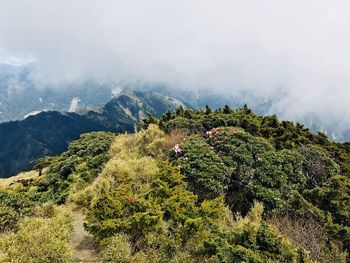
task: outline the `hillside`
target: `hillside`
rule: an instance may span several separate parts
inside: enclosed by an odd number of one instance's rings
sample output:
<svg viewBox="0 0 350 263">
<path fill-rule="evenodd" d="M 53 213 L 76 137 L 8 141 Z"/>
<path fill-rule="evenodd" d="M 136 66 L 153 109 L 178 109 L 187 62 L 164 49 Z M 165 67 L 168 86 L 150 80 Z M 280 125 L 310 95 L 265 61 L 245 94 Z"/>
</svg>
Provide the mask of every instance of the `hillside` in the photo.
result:
<svg viewBox="0 0 350 263">
<path fill-rule="evenodd" d="M 20 175 L 17 179 L 0 181 L 1 214 L 0 258 L 5 262 L 73 262 L 87 253 L 105 262 L 308 262 L 348 262 L 348 253 L 350 246 L 350 153 L 348 145 L 331 142 L 321 133 L 315 135 L 301 125 L 279 120 L 274 116 L 257 116 L 246 107 L 234 111 L 227 106 L 214 112 L 210 108 L 194 111 L 180 107 L 175 114 L 168 112 L 158 119 L 153 117 L 145 120 L 143 129 L 133 134 L 117 134 L 101 132 L 83 134 L 80 139 L 71 143 L 67 151 L 58 156 L 38 161 L 36 172 Z M 83 220 L 85 229 L 81 229 Z"/>
<path fill-rule="evenodd" d="M 79 138 L 80 134 L 93 131 L 109 131 L 118 133 L 133 132 L 137 123 L 149 114 L 160 117 L 167 109 L 174 109 L 182 104 L 180 102 L 155 92 L 137 92 L 133 93 L 124 93 L 113 99 L 103 107 L 93 110 L 78 113 L 49 111 L 30 116 L 23 120 L 5 123 L 0 124 L 0 143 L 2 147 L 0 149 L 0 178 L 9 177 L 14 175 L 20 171 L 30 169 L 33 165 L 33 161 L 39 157 L 56 155 L 61 153 L 67 149 L 69 142 Z"/>
</svg>

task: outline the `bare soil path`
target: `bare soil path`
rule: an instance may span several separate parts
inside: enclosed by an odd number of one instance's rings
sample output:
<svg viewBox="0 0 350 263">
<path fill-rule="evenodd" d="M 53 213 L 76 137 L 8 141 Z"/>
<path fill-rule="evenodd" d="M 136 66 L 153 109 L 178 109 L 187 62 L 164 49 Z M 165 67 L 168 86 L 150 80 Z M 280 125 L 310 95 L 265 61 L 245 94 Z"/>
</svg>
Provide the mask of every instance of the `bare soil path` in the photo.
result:
<svg viewBox="0 0 350 263">
<path fill-rule="evenodd" d="M 74 247 L 74 262 L 89 263 L 98 263 L 103 262 L 99 256 L 97 251 L 98 249 L 98 245 L 93 236 L 90 235 L 84 228 L 84 217 L 79 209 L 71 209 L 74 217 L 74 232 L 71 241 Z"/>
</svg>

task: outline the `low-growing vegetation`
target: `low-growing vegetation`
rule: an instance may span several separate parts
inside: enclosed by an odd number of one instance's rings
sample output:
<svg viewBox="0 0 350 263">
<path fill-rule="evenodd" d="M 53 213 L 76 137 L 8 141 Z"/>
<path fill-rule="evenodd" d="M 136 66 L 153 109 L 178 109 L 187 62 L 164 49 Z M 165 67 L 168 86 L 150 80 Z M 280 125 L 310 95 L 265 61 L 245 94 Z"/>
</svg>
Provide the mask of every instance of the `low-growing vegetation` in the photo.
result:
<svg viewBox="0 0 350 263">
<path fill-rule="evenodd" d="M 0 262 L 26 262 L 30 263 L 43 262 L 49 263 L 58 262 L 68 262 L 72 260 L 72 252 L 73 248 L 70 244 L 69 239 L 72 232 L 72 217 L 69 211 L 63 207 L 54 205 L 53 203 L 48 203 L 34 209 L 34 214 L 30 217 L 25 217 L 18 222 L 16 232 L 3 233 L 0 237 Z"/>
<path fill-rule="evenodd" d="M 59 156 L 41 159 L 36 162 L 36 176 L 15 180 L 0 187 L 0 223 L 1 230 L 0 245 L 1 259 L 5 262 L 73 262 L 73 248 L 70 240 L 73 220 L 69 211 L 73 203 L 80 215 L 84 214 L 85 228 L 99 244 L 96 251 L 104 262 L 275 262 L 348 262 L 348 252 L 350 248 L 350 154 L 347 144 L 332 143 L 322 134 L 313 134 L 301 125 L 290 122 L 281 122 L 274 116 L 265 117 L 256 115 L 247 108 L 233 110 L 227 107 L 213 111 L 208 107 L 204 110 L 195 111 L 179 108 L 176 113 L 169 112 L 159 119 L 151 117 L 146 120 L 141 130 L 133 134 L 89 133 L 72 143 L 66 152 Z"/>
<path fill-rule="evenodd" d="M 191 191 L 180 172 L 180 167 L 163 160 L 167 153 L 162 150 L 162 145 L 165 141 L 165 135 L 155 126 L 150 126 L 148 130 L 139 132 L 138 134 L 118 136 L 111 147 L 113 156 L 95 182 L 80 194 L 80 198 L 91 201 L 85 202 L 86 220 L 86 228 L 99 239 L 103 247 L 102 255 L 107 262 L 185 262 L 232 262 L 244 261 L 265 262 L 282 262 L 286 259 L 291 262 L 295 261 L 306 262 L 310 261 L 307 252 L 297 246 L 293 247 L 287 239 L 283 237 L 263 220 L 263 205 L 259 203 L 252 203 L 249 212 L 245 217 L 235 216 L 225 204 L 223 196 L 224 189 L 215 192 L 215 196 L 200 196 Z"/>
</svg>

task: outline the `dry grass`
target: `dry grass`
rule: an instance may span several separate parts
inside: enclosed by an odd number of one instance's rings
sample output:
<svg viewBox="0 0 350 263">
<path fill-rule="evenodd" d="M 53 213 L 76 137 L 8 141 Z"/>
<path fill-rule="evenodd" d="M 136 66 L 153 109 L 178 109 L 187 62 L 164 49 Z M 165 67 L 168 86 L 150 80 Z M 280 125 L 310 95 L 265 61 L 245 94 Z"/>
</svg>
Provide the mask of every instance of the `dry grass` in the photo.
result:
<svg viewBox="0 0 350 263">
<path fill-rule="evenodd" d="M 50 203 L 41 205 L 41 207 L 37 207 L 34 215 L 30 217 L 25 217 L 17 223 L 17 231 L 3 233 L 0 237 L 0 254 L 3 258 L 4 263 L 5 262 L 72 262 L 72 256 L 73 248 L 69 241 L 71 235 L 73 230 L 73 218 L 71 212 L 64 206 L 57 206 Z"/>
<path fill-rule="evenodd" d="M 38 177 L 39 179 L 39 172 L 37 171 L 30 171 L 28 172 L 23 172 L 18 174 L 18 175 L 7 178 L 4 178 L 0 179 L 0 187 L 7 187 L 21 180 L 29 180 L 34 179 L 35 181 Z"/>
<path fill-rule="evenodd" d="M 187 132 L 185 130 L 177 129 L 173 129 L 170 133 L 166 134 L 164 143 L 164 147 L 165 149 L 169 149 L 173 147 L 177 144 L 181 144 L 186 136 L 187 136 Z"/>
<path fill-rule="evenodd" d="M 269 224 L 270 224 L 276 227 L 280 233 L 287 237 L 292 244 L 296 247 L 302 247 L 310 253 L 310 257 L 316 262 L 327 262 L 327 259 L 325 259 L 324 249 L 323 245 L 326 239 L 325 231 L 321 225 L 311 219 L 298 219 L 292 218 L 288 216 L 272 216 L 269 220 Z"/>
<path fill-rule="evenodd" d="M 110 154 L 111 158 L 105 165 L 99 176 L 94 180 L 92 184 L 85 188 L 70 194 L 69 200 L 80 206 L 88 206 L 90 201 L 102 191 L 104 192 L 108 192 L 115 187 L 115 184 L 122 185 L 127 184 L 131 181 L 135 182 L 135 186 L 133 188 L 133 193 L 136 194 L 141 191 L 145 191 L 151 187 L 151 183 L 158 178 L 159 174 L 157 162 L 153 156 L 162 156 L 162 148 L 164 141 L 164 134 L 157 126 L 151 125 L 148 130 L 143 130 L 139 133 L 128 135 L 117 135 L 114 141 L 110 148 Z"/>
</svg>

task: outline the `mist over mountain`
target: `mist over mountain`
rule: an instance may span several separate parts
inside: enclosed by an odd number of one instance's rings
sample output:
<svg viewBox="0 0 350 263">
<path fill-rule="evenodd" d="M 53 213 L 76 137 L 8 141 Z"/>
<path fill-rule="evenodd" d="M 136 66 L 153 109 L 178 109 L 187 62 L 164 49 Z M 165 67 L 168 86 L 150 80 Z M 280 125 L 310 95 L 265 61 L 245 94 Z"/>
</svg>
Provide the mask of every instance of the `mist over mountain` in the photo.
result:
<svg viewBox="0 0 350 263">
<path fill-rule="evenodd" d="M 215 91 L 211 89 L 201 90 L 184 90 L 176 88 L 160 83 L 143 83 L 139 81 L 120 82 L 120 83 L 110 81 L 100 82 L 93 80 L 78 80 L 74 82 L 63 82 L 59 84 L 44 84 L 39 82 L 32 77 L 33 72 L 35 72 L 35 63 L 19 66 L 14 66 L 6 64 L 0 64 L 0 123 L 15 120 L 21 120 L 31 115 L 35 115 L 44 111 L 60 111 L 79 112 L 101 107 L 111 99 L 118 96 L 122 91 L 154 91 L 177 98 L 189 107 L 196 108 L 202 108 L 208 105 L 213 108 L 221 107 L 226 104 L 234 108 L 238 108 L 246 104 L 256 112 L 263 115 L 270 115 L 277 114 L 280 118 L 290 119 L 301 123 L 310 128 L 313 132 L 321 131 L 328 135 L 330 139 L 338 141 L 350 141 L 350 130 L 348 126 L 339 120 L 341 116 L 331 119 L 311 111 L 300 116 L 289 116 L 282 108 L 278 108 L 278 100 L 283 98 L 285 94 L 281 93 L 270 99 L 255 96 L 244 91 L 235 95 L 231 93 L 223 92 L 219 88 Z"/>
<path fill-rule="evenodd" d="M 43 111 L 73 111 L 100 107 L 106 103 L 112 98 L 119 94 L 120 90 L 117 85 L 110 82 L 99 82 L 91 80 L 83 80 L 72 83 L 63 83 L 58 86 L 57 85 L 41 83 L 33 80 L 31 76 L 36 64 L 23 65 L 21 66 L 13 66 L 6 64 L 0 64 L 0 123 L 13 120 L 20 120 Z"/>
<path fill-rule="evenodd" d="M 54 103 L 58 108 L 46 106 L 39 109 L 69 109 L 72 99 L 76 97 L 80 99 L 79 103 L 94 106 L 97 101 L 107 102 L 110 95 L 110 84 L 106 91 L 100 87 L 107 83 L 160 83 L 181 95 L 188 93 L 215 98 L 221 96 L 248 104 L 257 110 L 263 104 L 264 113 L 277 114 L 281 119 L 297 120 L 320 129 L 335 129 L 334 136 L 339 138 L 350 129 L 349 86 L 350 55 L 348 51 L 350 36 L 349 2 L 344 0 L 328 1 L 313 0 L 309 1 L 241 1 L 167 1 L 153 0 L 137 4 L 133 1 L 104 1 L 80 0 L 72 2 L 67 0 L 49 2 L 42 0 L 21 2 L 21 9 L 15 1 L 5 0 L 0 3 L 0 24 L 7 25 L 0 28 L 0 62 L 15 65 L 36 64 L 30 75 L 31 79 L 56 95 L 67 89 L 66 95 L 57 95 L 62 102 L 53 102 L 49 95 L 43 103 Z M 24 110 L 9 118 L 21 118 L 30 112 L 38 110 L 22 102 Z M 27 97 L 24 102 L 40 99 L 41 95 L 36 98 Z M 196 101 L 194 96 L 185 99 Z M 328 132 L 331 138 L 333 132 Z M 89 90 L 82 87 L 89 86 Z"/>
</svg>

